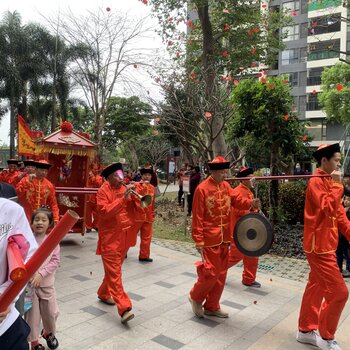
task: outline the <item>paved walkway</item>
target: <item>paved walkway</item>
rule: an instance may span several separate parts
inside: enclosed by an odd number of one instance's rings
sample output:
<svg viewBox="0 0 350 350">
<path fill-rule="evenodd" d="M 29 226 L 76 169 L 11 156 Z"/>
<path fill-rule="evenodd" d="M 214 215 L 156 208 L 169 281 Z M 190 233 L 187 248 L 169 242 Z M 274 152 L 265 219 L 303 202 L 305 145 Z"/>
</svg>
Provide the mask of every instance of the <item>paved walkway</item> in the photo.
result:
<svg viewBox="0 0 350 350">
<path fill-rule="evenodd" d="M 156 240 L 152 246 L 153 263 L 147 264 L 137 261 L 138 252 L 136 248 L 130 250 L 123 268 L 123 278 L 125 288 L 133 302 L 133 311 L 136 317 L 126 326 L 122 325 L 115 307 L 103 304 L 97 300 L 96 292 L 103 276 L 103 269 L 99 257 L 95 255 L 96 233 L 94 231 L 83 237 L 77 234 L 71 234 L 62 242 L 61 257 L 61 266 L 57 273 L 56 286 L 61 314 L 58 320 L 58 338 L 61 350 L 82 349 L 96 350 L 127 349 L 193 349 L 208 350 L 212 349 L 257 350 L 306 350 L 315 348 L 296 343 L 295 338 L 300 301 L 305 284 L 305 272 L 303 262 L 287 259 L 277 259 L 266 256 L 261 259 L 258 280 L 264 285 L 259 289 L 247 288 L 240 283 L 242 268 L 237 266 L 229 270 L 226 286 L 221 301 L 223 307 L 231 314 L 228 319 L 207 318 L 201 319 L 194 317 L 187 299 L 188 293 L 196 279 L 194 262 L 198 259 L 191 251 L 189 246 Z M 350 349 L 350 309 L 349 304 L 344 311 L 337 336 L 343 350 Z"/>
</svg>

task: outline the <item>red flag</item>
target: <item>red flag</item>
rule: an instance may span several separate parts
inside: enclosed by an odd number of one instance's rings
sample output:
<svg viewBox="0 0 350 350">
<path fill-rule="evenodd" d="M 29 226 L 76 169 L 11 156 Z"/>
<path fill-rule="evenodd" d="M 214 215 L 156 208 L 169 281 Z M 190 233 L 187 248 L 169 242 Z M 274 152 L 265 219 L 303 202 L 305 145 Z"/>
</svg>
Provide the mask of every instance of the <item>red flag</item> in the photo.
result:
<svg viewBox="0 0 350 350">
<path fill-rule="evenodd" d="M 35 155 L 35 145 L 31 137 L 31 132 L 29 128 L 26 124 L 22 116 L 18 115 L 18 155 L 31 156 Z"/>
</svg>

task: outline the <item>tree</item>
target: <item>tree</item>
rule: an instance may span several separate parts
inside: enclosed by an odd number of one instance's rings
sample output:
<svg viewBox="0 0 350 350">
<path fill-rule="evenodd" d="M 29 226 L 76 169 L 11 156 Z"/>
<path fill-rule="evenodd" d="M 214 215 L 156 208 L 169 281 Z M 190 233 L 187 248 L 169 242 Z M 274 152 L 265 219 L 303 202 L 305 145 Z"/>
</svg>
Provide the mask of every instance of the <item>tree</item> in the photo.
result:
<svg viewBox="0 0 350 350">
<path fill-rule="evenodd" d="M 151 117 L 152 109 L 150 105 L 141 101 L 136 95 L 128 98 L 118 97 L 111 97 L 108 103 L 108 112 L 106 115 L 106 119 L 103 137 L 103 144 L 105 148 L 114 149 L 122 142 L 131 141 L 150 132 L 151 126 Z"/>
<path fill-rule="evenodd" d="M 0 96 L 9 100 L 10 104 L 10 157 L 14 157 L 15 119 L 16 110 L 23 87 L 21 74 L 25 69 L 28 64 L 28 58 L 26 55 L 26 48 L 27 40 L 24 29 L 21 22 L 21 18 L 18 12 L 6 12 L 0 24 L 0 80 L 1 84 L 0 89 Z"/>
<path fill-rule="evenodd" d="M 222 1 L 194 0 L 188 5 L 188 0 L 151 0 L 150 4 L 161 25 L 161 32 L 163 39 L 170 51 L 183 69 L 188 75 L 188 79 L 194 83 L 202 83 L 204 99 L 199 103 L 206 106 L 206 110 L 213 115 L 209 121 L 210 127 L 206 130 L 216 136 L 211 138 L 213 154 L 225 156 L 227 152 L 227 148 L 224 134 L 225 116 L 217 105 L 218 87 L 223 80 L 232 85 L 234 76 L 252 72 L 258 67 L 262 68 L 276 58 L 277 53 L 281 45 L 277 33 L 280 28 L 288 23 L 280 13 L 269 11 L 267 2 L 256 1 L 252 0 L 238 2 L 234 0 Z M 186 23 L 188 30 L 187 34 L 179 27 L 179 23 Z M 191 19 L 187 14 L 191 13 Z"/>
<path fill-rule="evenodd" d="M 319 94 L 318 99 L 322 106 L 329 120 L 338 122 L 344 124 L 348 124 L 350 120 L 350 65 L 340 62 L 332 67 L 323 69 L 321 80 L 321 92 L 317 93 Z"/>
<path fill-rule="evenodd" d="M 278 162 L 281 156 L 286 157 L 290 155 L 294 155 L 299 152 L 304 148 L 305 132 L 305 128 L 303 124 L 292 111 L 293 100 L 288 82 L 278 77 L 276 78 L 270 78 L 259 81 L 249 79 L 241 81 L 233 90 L 231 97 L 231 101 L 234 106 L 234 117 L 228 128 L 229 133 L 237 137 L 241 137 L 247 135 L 252 135 L 259 144 L 259 148 L 270 150 L 270 169 L 271 175 L 278 175 Z M 271 183 L 270 198 L 271 218 L 274 223 L 277 219 L 278 193 L 278 181 L 274 179 Z"/>
<path fill-rule="evenodd" d="M 99 156 L 102 157 L 102 137 L 106 116 L 108 112 L 108 102 L 117 88 L 126 89 L 136 85 L 139 80 L 131 73 L 141 64 L 147 65 L 149 49 L 142 49 L 141 41 L 149 32 L 145 19 L 131 19 L 121 13 L 113 12 L 107 12 L 100 8 L 95 12 L 89 12 L 85 15 L 76 16 L 71 12 L 64 15 L 58 24 L 55 19 L 50 19 L 50 23 L 60 28 L 60 34 L 69 45 L 74 48 L 74 64 L 71 68 L 72 77 L 82 90 L 94 116 L 94 137 L 99 147 Z"/>
<path fill-rule="evenodd" d="M 228 119 L 232 116 L 232 106 L 228 104 L 229 90 L 225 87 L 221 85 L 216 87 L 216 96 L 212 96 L 211 101 L 211 110 L 206 101 L 204 82 L 193 83 L 187 81 L 187 77 L 180 74 L 174 73 L 172 77 L 162 83 L 164 94 L 164 101 L 161 102 L 158 108 L 158 115 L 156 125 L 161 132 L 165 135 L 171 134 L 184 151 L 185 157 L 190 163 L 194 164 L 194 159 L 199 159 L 205 161 L 214 157 L 213 143 L 220 133 L 222 133 L 222 128 L 216 133 L 211 119 L 218 117 L 222 120 L 224 125 Z M 214 115 L 213 109 L 216 111 Z"/>
</svg>

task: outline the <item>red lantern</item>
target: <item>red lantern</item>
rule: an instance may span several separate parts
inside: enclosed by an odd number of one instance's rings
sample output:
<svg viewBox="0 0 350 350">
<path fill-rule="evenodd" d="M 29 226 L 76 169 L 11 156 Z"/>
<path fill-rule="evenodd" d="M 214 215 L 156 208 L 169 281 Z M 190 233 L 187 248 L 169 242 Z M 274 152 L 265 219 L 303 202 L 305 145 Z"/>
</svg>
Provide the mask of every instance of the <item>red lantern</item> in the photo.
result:
<svg viewBox="0 0 350 350">
<path fill-rule="evenodd" d="M 317 94 L 317 91 L 315 89 L 311 92 L 313 95 Z"/>
<path fill-rule="evenodd" d="M 343 85 L 340 83 L 339 82 L 336 86 L 337 91 L 341 91 L 343 89 Z"/>
<path fill-rule="evenodd" d="M 259 32 L 259 28 L 254 27 L 253 31 L 256 33 L 258 33 Z"/>
<path fill-rule="evenodd" d="M 193 22 L 190 20 L 189 19 L 186 23 L 186 24 L 189 28 L 193 28 L 194 26 Z"/>
<path fill-rule="evenodd" d="M 210 119 L 212 117 L 212 113 L 208 111 L 204 113 L 204 115 L 206 119 Z"/>
<path fill-rule="evenodd" d="M 228 55 L 228 51 L 226 50 L 222 52 L 222 56 L 225 57 L 229 56 Z"/>
</svg>

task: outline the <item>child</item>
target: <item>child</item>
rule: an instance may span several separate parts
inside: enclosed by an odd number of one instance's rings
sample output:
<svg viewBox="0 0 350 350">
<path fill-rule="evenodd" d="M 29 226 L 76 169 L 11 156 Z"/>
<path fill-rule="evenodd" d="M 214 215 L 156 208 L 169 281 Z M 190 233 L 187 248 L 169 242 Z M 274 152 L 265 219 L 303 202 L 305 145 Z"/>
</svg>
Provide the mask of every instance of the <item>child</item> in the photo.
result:
<svg viewBox="0 0 350 350">
<path fill-rule="evenodd" d="M 60 247 L 58 245 L 40 268 L 30 280 L 31 285 L 34 290 L 32 304 L 32 308 L 26 313 L 25 318 L 31 329 L 28 339 L 31 343 L 31 350 L 44 350 L 45 348 L 39 341 L 39 330 L 41 319 L 44 327 L 41 333 L 42 337 L 46 340 L 47 346 L 51 349 L 55 349 L 60 345 L 55 337 L 56 331 L 56 321 L 59 314 L 59 311 L 56 299 L 56 294 L 54 286 L 55 272 L 59 265 L 60 261 Z M 39 208 L 33 213 L 31 221 L 31 226 L 38 245 L 40 246 L 46 238 L 48 228 L 53 225 L 53 216 L 52 212 L 45 208 Z"/>
</svg>

